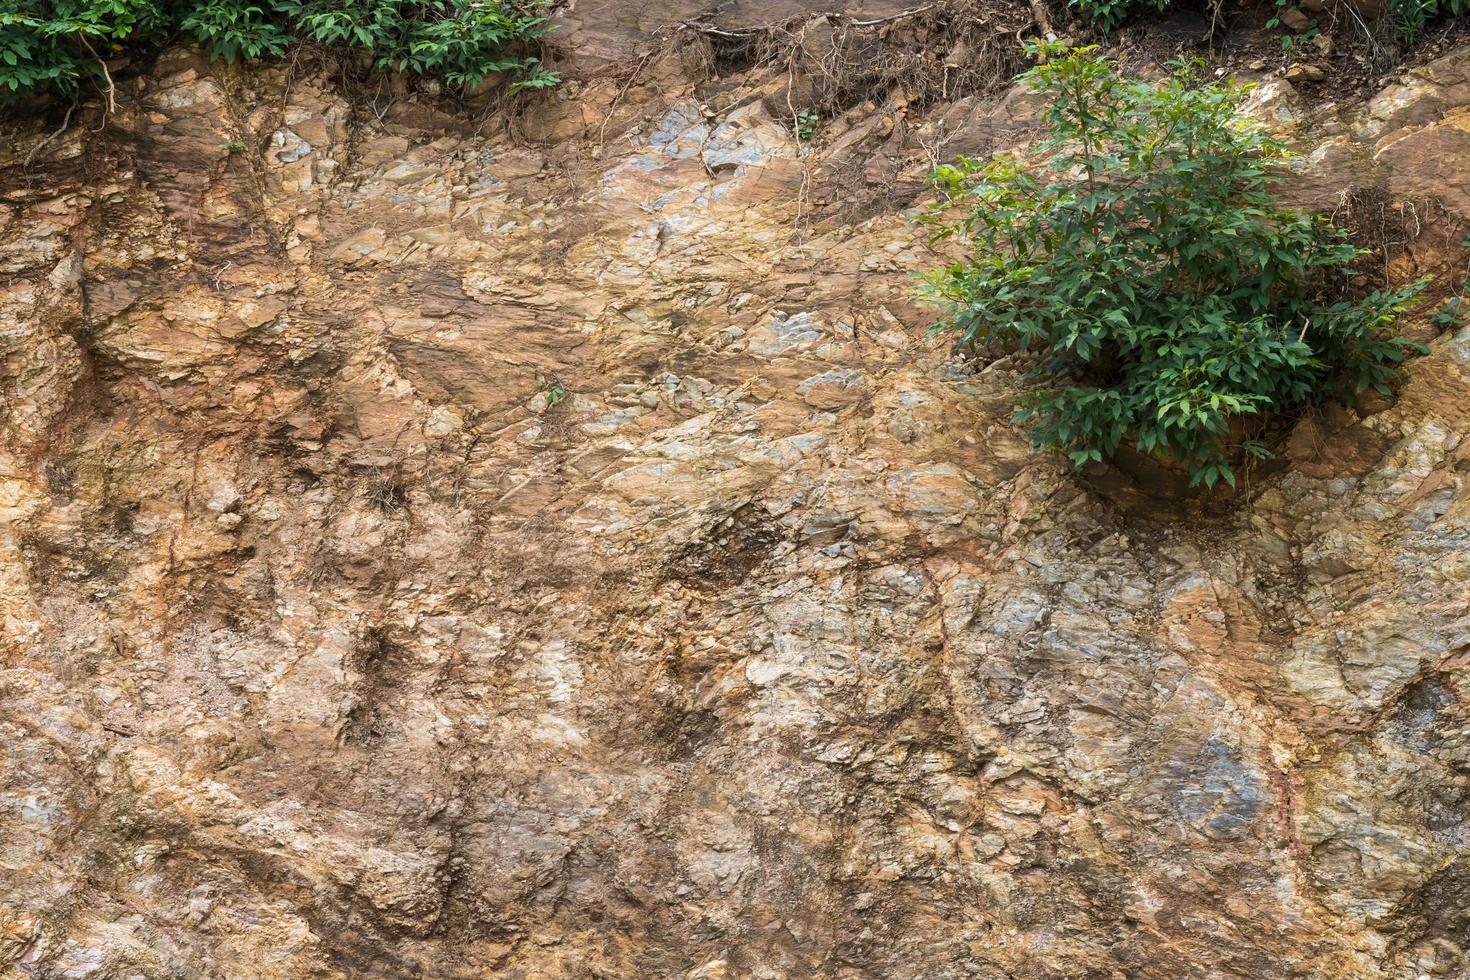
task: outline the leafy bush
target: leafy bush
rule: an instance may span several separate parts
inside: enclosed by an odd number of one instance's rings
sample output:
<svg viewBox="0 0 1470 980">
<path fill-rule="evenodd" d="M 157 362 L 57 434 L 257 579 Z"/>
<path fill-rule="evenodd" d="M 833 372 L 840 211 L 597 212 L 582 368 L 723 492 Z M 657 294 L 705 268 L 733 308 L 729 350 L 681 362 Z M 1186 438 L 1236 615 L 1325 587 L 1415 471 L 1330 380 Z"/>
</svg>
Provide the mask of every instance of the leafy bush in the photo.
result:
<svg viewBox="0 0 1470 980">
<path fill-rule="evenodd" d="M 203 46 L 213 58 L 231 61 L 282 56 L 292 44 L 305 43 L 367 51 L 377 67 L 439 78 L 452 85 L 473 86 L 494 73 L 514 73 L 514 89 L 537 88 L 555 84 L 558 77 L 521 51 L 549 28 L 543 15 L 550 0 L 4 0 L 0 15 L 0 96 L 19 97 L 47 90 L 75 98 L 82 78 L 105 73 L 101 64 L 128 46 L 157 45 L 175 35 Z"/>
<path fill-rule="evenodd" d="M 1078 466 L 1113 455 L 1126 437 L 1140 450 L 1186 463 L 1193 483 L 1235 482 L 1230 462 L 1244 452 L 1264 457 L 1267 448 L 1255 438 L 1267 416 L 1325 397 L 1351 401 L 1369 390 L 1387 391 L 1398 363 L 1421 347 L 1391 334 L 1393 323 L 1423 285 L 1350 297 L 1351 264 L 1361 254 L 1324 218 L 1276 205 L 1272 185 L 1286 150 L 1245 123 L 1237 111 L 1244 87 L 1200 82 L 1199 63 L 1178 63 L 1172 76 L 1158 85 L 1124 79 L 1091 49 L 1053 49 L 1049 60 L 1021 78 L 1050 99 L 1039 177 L 1018 158 L 962 159 L 932 174 L 941 198 L 922 219 L 936 227 L 936 238 L 958 237 L 973 246 L 967 258 L 921 277 L 921 290 L 945 310 L 940 324 L 967 342 L 994 340 L 1040 355 L 1035 373 L 1049 382 L 1023 400 L 1017 419 L 1029 423 L 1036 444 L 1065 452 Z"/>
<path fill-rule="evenodd" d="M 1392 28 L 1403 42 L 1415 41 L 1434 20 L 1445 16 L 1459 16 L 1470 13 L 1470 0 L 1390 0 L 1386 16 L 1392 20 Z M 1172 0 L 1069 0 L 1093 24 L 1104 31 L 1110 31 L 1132 17 L 1150 12 L 1159 13 L 1174 5 Z M 1288 0 L 1275 0 L 1277 7 L 1286 7 Z M 1279 21 L 1274 20 L 1267 26 L 1276 27 Z"/>
<path fill-rule="evenodd" d="M 1078 8 L 1094 25 L 1104 31 L 1110 31 L 1134 14 L 1146 9 L 1156 12 L 1161 12 L 1171 5 L 1171 0 L 1071 0 L 1072 4 Z"/>
<path fill-rule="evenodd" d="M 114 45 L 138 36 L 147 36 L 159 28 L 164 17 L 155 0 L 5 0 L 0 13 L 0 95 L 15 95 L 37 90 L 53 90 L 74 95 L 79 79 L 101 60 L 112 56 Z"/>
<path fill-rule="evenodd" d="M 1432 21 L 1442 16 L 1459 16 L 1470 14 L 1470 0 L 1392 0 L 1389 11 L 1400 39 L 1411 42 L 1419 38 Z"/>
<path fill-rule="evenodd" d="M 179 21 L 179 29 L 184 36 L 205 47 L 213 58 L 230 62 L 268 57 L 278 58 L 284 55 L 294 39 L 280 19 L 270 0 L 261 0 L 267 7 L 254 3 L 241 3 L 237 0 L 200 0 Z"/>
</svg>

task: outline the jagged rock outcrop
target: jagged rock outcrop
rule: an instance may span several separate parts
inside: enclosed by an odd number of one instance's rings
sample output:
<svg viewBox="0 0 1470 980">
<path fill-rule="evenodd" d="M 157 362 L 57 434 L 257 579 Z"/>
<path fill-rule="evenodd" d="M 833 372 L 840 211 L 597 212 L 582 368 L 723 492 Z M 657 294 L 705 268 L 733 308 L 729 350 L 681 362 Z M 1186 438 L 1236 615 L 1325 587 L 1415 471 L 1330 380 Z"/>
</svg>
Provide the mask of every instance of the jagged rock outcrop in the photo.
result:
<svg viewBox="0 0 1470 980">
<path fill-rule="evenodd" d="M 701 39 L 632 43 L 651 24 L 584 0 L 562 44 L 591 54 L 560 91 L 485 126 L 416 98 L 348 94 L 320 71 L 211 67 L 186 51 L 166 54 L 100 131 L 95 116 L 25 164 L 41 128 L 15 141 L 0 171 L 0 349 L 6 422 L 0 461 L 0 966 L 19 977 L 1464 977 L 1470 948 L 1470 441 L 1470 329 L 1413 328 L 1432 343 L 1396 401 L 1364 416 L 1329 411 L 1297 428 L 1284 466 L 1224 506 L 1148 497 L 1130 477 L 1075 475 L 1030 448 L 1008 419 L 1019 381 L 1004 363 L 969 365 L 929 335 L 906 275 L 935 261 L 905 214 L 933 157 L 1022 141 L 1036 107 L 1014 91 L 908 107 L 900 93 L 850 107 L 805 152 L 771 98 L 783 77 L 712 63 Z M 1470 50 L 1411 73 L 1366 105 L 1317 108 L 1282 81 L 1257 93 L 1259 110 L 1303 146 L 1298 195 L 1378 221 L 1393 277 L 1454 266 L 1469 211 Z"/>
</svg>

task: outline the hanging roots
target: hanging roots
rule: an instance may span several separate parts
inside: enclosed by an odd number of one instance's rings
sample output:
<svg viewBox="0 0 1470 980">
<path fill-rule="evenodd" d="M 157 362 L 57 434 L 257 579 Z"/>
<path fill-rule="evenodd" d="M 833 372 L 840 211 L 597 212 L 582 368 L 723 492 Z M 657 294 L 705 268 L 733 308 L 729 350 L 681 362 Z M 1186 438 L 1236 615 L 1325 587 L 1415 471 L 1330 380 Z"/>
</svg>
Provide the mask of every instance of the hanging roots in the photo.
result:
<svg viewBox="0 0 1470 980">
<path fill-rule="evenodd" d="M 701 35 L 710 44 L 713 70 L 722 76 L 763 66 L 783 67 L 801 89 L 800 107 L 831 117 L 865 100 L 880 101 L 890 95 L 900 95 L 915 107 L 999 88 L 1026 66 L 1020 41 L 1029 32 L 1050 32 L 1042 3 L 1028 6 L 989 0 L 942 0 L 883 18 L 859 19 L 837 14 L 789 19 L 778 24 L 727 30 L 691 20 L 677 26 L 676 33 Z"/>
</svg>

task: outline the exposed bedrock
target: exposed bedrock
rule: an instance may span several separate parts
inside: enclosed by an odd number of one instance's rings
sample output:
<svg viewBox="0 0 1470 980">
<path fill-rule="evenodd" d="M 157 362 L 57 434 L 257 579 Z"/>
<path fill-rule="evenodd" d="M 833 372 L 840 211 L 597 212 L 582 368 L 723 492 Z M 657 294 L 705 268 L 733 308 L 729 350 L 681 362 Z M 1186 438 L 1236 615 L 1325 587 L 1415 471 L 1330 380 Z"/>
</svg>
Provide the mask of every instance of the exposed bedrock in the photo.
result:
<svg viewBox="0 0 1470 980">
<path fill-rule="evenodd" d="M 652 38 L 694 6 L 583 3 L 567 17 L 568 83 L 505 117 L 475 117 L 411 95 L 349 96 L 322 72 L 213 68 L 186 51 L 166 53 L 100 132 L 95 109 L 25 167 L 40 122 L 0 153 L 0 785 L 0 968 L 18 977 L 1339 977 L 1465 976 L 1470 969 L 1470 396 L 1470 328 L 1437 335 L 1426 314 L 1410 328 L 1431 343 L 1396 400 L 1366 414 L 1326 411 L 1300 424 L 1281 466 L 1225 506 L 1170 505 L 1034 452 L 1010 420 L 1017 375 L 954 357 L 913 302 L 908 275 L 937 261 L 908 217 L 933 158 L 1023 142 L 1037 107 L 1004 90 L 906 106 L 900 89 L 852 104 L 803 149 L 777 95 L 794 72 L 718 65 L 699 37 Z M 1368 103 L 1322 105 L 1275 79 L 1252 104 L 1302 150 L 1296 196 L 1382 224 L 1394 278 L 1449 268 L 1470 215 L 1470 50 L 1415 70 Z M 765 23 L 788 14 L 751 2 L 719 23 Z"/>
</svg>

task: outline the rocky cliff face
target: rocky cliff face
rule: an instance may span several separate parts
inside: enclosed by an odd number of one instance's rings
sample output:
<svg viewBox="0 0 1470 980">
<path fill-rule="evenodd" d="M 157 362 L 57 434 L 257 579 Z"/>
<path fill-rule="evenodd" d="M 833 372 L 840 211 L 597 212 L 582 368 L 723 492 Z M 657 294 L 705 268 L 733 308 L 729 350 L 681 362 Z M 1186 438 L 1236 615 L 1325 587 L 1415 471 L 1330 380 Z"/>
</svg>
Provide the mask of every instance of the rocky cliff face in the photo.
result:
<svg viewBox="0 0 1470 980">
<path fill-rule="evenodd" d="M 1004 363 L 965 363 L 928 335 L 905 276 L 935 261 L 906 217 L 932 159 L 1021 141 L 1035 107 L 1002 91 L 907 104 L 900 85 L 837 116 L 803 149 L 784 109 L 812 74 L 800 57 L 746 70 L 700 33 L 646 34 L 688 12 L 585 2 L 567 14 L 568 85 L 526 108 L 477 120 L 403 93 L 353 94 L 307 64 L 241 72 L 172 52 L 143 77 L 104 129 L 94 112 L 33 156 L 40 124 L 0 153 L 0 360 L 6 418 L 0 464 L 0 966 L 16 977 L 1465 977 L 1470 946 L 1470 388 L 1470 329 L 1437 336 L 1396 402 L 1364 417 L 1329 412 L 1298 427 L 1285 466 L 1222 506 L 1149 499 L 1129 477 L 1077 477 L 1029 448 L 1008 420 L 1019 381 Z M 1272 80 L 1255 106 L 1305 150 L 1297 193 L 1379 230 L 1394 277 L 1451 263 L 1470 210 L 1470 51 L 1407 73 L 1371 102 L 1323 106 Z M 922 20 L 869 26 L 899 47 L 923 46 Z"/>
</svg>

